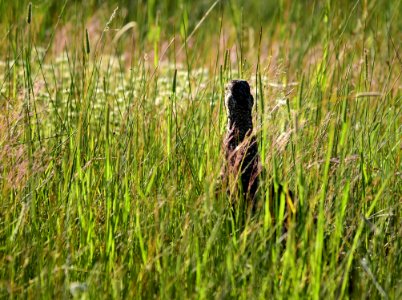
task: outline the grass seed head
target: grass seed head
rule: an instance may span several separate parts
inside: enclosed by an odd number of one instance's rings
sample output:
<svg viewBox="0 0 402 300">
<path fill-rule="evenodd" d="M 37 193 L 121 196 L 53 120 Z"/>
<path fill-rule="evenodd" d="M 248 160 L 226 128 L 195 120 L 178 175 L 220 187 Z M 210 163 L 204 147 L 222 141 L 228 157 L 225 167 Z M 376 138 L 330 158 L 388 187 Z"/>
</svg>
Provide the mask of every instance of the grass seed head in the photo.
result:
<svg viewBox="0 0 402 300">
<path fill-rule="evenodd" d="M 85 43 L 86 47 L 85 48 L 86 54 L 89 54 L 90 52 L 90 47 L 89 36 L 88 29 L 86 29 L 86 45 Z"/>
<path fill-rule="evenodd" d="M 30 24 L 32 20 L 32 3 L 31 1 L 28 5 L 27 18 L 27 23 Z"/>
</svg>

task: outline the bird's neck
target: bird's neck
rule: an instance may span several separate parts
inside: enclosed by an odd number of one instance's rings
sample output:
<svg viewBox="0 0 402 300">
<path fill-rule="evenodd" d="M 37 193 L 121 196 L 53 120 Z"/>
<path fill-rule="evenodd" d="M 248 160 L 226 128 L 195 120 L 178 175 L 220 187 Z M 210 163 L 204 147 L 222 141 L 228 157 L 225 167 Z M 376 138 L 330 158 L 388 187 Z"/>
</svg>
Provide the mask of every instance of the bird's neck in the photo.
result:
<svg viewBox="0 0 402 300">
<path fill-rule="evenodd" d="M 242 118 L 237 118 L 234 116 L 229 116 L 228 119 L 228 131 L 229 145 L 232 150 L 238 146 L 239 144 L 243 142 L 247 134 L 248 135 L 252 133 L 253 127 L 252 121 L 251 114 L 248 116 L 242 116 Z"/>
</svg>

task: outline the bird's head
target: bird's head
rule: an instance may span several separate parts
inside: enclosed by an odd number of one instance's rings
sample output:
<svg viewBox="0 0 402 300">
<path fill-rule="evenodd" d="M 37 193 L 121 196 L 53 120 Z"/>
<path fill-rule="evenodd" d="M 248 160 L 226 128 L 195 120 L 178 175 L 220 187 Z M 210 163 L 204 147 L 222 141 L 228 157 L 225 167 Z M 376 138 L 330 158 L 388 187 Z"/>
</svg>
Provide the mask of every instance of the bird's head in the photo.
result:
<svg viewBox="0 0 402 300">
<path fill-rule="evenodd" d="M 234 114 L 250 114 L 254 103 L 254 99 L 250 92 L 250 87 L 247 81 L 243 80 L 231 80 L 226 87 L 225 104 L 227 111 L 228 115 L 231 116 Z"/>
</svg>

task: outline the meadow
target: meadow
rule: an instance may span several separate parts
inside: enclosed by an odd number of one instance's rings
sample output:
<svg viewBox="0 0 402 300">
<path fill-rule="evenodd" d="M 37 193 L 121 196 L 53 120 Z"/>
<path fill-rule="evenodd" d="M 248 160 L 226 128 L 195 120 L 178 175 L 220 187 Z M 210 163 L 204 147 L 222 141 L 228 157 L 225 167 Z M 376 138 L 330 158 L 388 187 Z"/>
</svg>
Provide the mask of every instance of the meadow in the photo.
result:
<svg viewBox="0 0 402 300">
<path fill-rule="evenodd" d="M 402 104 L 402 2 L 398 0 L 314 1 L 167 0 L 105 1 L 52 0 L 0 1 L 0 298 L 59 299 L 215 299 L 402 299 L 402 293 Z M 226 133 L 225 84 L 236 77 L 249 81 L 255 101 L 253 116 L 261 159 L 268 176 L 261 186 L 266 189 L 272 180 L 284 183 L 296 194 L 296 215 L 291 218 L 286 231 L 282 230 L 283 210 L 270 214 L 268 199 L 260 199 L 264 205 L 240 227 L 231 211 L 226 190 L 219 188 L 219 176 L 224 159 L 222 142 Z"/>
</svg>

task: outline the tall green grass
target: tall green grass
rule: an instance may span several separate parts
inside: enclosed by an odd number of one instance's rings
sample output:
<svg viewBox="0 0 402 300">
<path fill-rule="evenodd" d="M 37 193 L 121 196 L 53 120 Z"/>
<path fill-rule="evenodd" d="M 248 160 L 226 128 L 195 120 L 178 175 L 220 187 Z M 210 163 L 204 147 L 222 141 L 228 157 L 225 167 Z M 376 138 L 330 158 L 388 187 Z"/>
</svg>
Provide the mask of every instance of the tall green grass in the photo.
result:
<svg viewBox="0 0 402 300">
<path fill-rule="evenodd" d="M 0 1 L 1 32 L 0 102 L 0 296 L 7 298 L 262 298 L 385 298 L 398 299 L 402 297 L 402 275 L 401 84 L 401 2 L 385 1 L 331 2 L 280 1 L 265 4 L 249 1 L 111 1 L 106 5 L 96 1 L 50 1 L 44 2 Z M 263 204 L 259 212 L 240 227 L 230 212 L 226 191 L 217 189 L 223 159 L 222 142 L 227 127 L 223 100 L 226 81 L 239 77 L 247 79 L 251 84 L 255 100 L 254 120 L 261 158 L 268 175 L 261 188 L 267 189 L 272 179 L 285 183 L 297 195 L 297 210 L 285 233 L 282 229 L 284 202 L 271 217 L 267 199 L 260 199 Z"/>
</svg>

